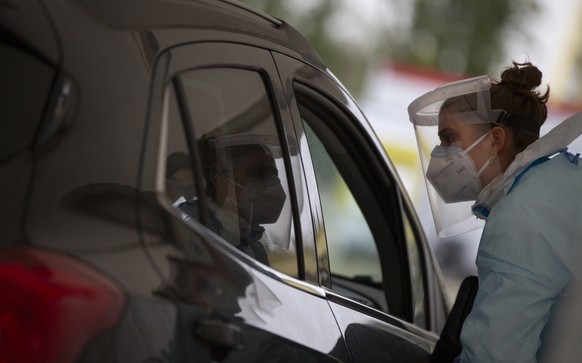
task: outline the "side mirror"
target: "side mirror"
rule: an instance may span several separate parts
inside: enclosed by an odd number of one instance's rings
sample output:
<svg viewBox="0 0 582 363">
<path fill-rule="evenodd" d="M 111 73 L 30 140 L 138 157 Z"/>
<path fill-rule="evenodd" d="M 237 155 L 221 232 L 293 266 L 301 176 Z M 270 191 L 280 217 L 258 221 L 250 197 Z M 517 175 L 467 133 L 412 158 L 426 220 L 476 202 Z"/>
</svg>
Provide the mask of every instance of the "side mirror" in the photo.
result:
<svg viewBox="0 0 582 363">
<path fill-rule="evenodd" d="M 462 348 L 460 340 L 461 328 L 467 316 L 471 311 L 478 288 L 478 280 L 477 276 L 468 276 L 463 281 L 459 289 L 455 302 L 444 327 L 439 340 L 431 357 L 431 363 L 452 363 L 457 356 L 461 353 Z"/>
</svg>

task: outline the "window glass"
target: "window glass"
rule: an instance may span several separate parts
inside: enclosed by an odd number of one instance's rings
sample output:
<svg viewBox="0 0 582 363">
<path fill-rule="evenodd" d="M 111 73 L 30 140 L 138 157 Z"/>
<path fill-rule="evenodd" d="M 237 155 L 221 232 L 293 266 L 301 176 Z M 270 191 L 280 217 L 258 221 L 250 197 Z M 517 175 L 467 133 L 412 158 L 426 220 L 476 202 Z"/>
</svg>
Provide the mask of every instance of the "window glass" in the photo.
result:
<svg viewBox="0 0 582 363">
<path fill-rule="evenodd" d="M 377 253 L 373 236 L 362 212 L 345 181 L 319 138 L 315 134 L 307 122 L 304 125 L 316 175 L 324 217 L 326 237 L 328 244 L 331 273 L 353 279 L 365 278 L 375 282 L 382 282 L 380 263 Z"/>
<path fill-rule="evenodd" d="M 387 304 L 383 288 L 382 268 L 374 237 L 364 214 L 353 192 L 354 188 L 365 188 L 365 182 L 354 161 L 329 130 L 318 128 L 319 133 L 314 132 L 315 126 L 324 124 L 318 117 L 307 108 L 299 106 L 314 168 L 323 212 L 325 233 L 327 242 L 331 275 L 332 291 L 369 306 L 388 312 Z"/>
<path fill-rule="evenodd" d="M 298 267 L 293 228 L 292 212 L 283 151 L 272 105 L 263 79 L 259 73 L 251 70 L 228 68 L 212 68 L 188 71 L 179 77 L 182 86 L 184 109 L 192 124 L 193 136 L 198 152 L 205 185 L 204 203 L 197 199 L 187 201 L 189 209 L 198 209 L 203 205 L 207 206 L 208 223 L 210 228 L 228 242 L 256 260 L 292 276 L 298 276 Z"/>
<path fill-rule="evenodd" d="M 0 162 L 21 151 L 31 146 L 34 137 L 42 117 L 54 75 L 54 68 L 35 57 L 17 48 L 4 44 L 0 36 L 0 146 Z"/>
</svg>

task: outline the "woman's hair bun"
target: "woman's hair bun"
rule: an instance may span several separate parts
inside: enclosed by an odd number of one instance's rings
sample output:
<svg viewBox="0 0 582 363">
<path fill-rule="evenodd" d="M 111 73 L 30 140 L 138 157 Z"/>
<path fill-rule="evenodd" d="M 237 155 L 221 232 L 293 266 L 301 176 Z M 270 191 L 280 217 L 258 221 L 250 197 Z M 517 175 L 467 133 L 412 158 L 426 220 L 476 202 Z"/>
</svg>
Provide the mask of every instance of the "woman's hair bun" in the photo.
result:
<svg viewBox="0 0 582 363">
<path fill-rule="evenodd" d="M 535 66 L 528 62 L 521 63 L 513 62 L 513 65 L 503 70 L 500 82 L 492 82 L 491 91 L 491 105 L 493 109 L 500 109 L 518 117 L 511 118 L 506 121 L 506 125 L 513 128 L 513 143 L 517 150 L 523 151 L 530 144 L 539 138 L 539 130 L 547 118 L 547 108 L 546 104 L 549 98 L 550 90 L 549 85 L 543 95 L 538 88 L 542 81 L 542 72 Z"/>
<path fill-rule="evenodd" d="M 514 89 L 526 89 L 530 91 L 541 85 L 542 77 L 542 72 L 535 66 L 528 62 L 522 63 L 513 62 L 513 67 L 506 68 L 501 75 L 501 81 L 500 83 Z"/>
</svg>

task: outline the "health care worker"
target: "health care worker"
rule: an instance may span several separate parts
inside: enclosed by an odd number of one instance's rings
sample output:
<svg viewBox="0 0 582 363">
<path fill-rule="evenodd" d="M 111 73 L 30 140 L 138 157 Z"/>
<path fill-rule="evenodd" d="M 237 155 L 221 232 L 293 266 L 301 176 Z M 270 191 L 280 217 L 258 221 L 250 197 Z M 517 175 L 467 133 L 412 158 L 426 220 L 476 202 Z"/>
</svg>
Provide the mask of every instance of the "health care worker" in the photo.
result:
<svg viewBox="0 0 582 363">
<path fill-rule="evenodd" d="M 500 82 L 492 82 L 486 75 L 446 85 L 424 95 L 409 104 L 409 115 L 415 129 L 437 231 L 440 237 L 452 236 L 479 227 L 485 222 L 477 256 L 479 287 L 472 310 L 464 323 L 461 334 L 462 347 L 461 362 L 537 362 L 547 357 L 550 339 L 560 331 L 559 320 L 568 320 L 568 308 L 582 309 L 582 304 L 571 304 L 577 297 L 575 290 L 582 253 L 582 170 L 578 156 L 567 152 L 567 146 L 582 133 L 582 114 L 578 113 L 562 122 L 543 137 L 539 137 L 540 128 L 547 116 L 549 89 L 543 94 L 535 90 L 541 83 L 542 73 L 530 63 L 514 63 L 502 73 Z M 582 345 L 582 336 L 578 328 L 576 346 Z"/>
</svg>

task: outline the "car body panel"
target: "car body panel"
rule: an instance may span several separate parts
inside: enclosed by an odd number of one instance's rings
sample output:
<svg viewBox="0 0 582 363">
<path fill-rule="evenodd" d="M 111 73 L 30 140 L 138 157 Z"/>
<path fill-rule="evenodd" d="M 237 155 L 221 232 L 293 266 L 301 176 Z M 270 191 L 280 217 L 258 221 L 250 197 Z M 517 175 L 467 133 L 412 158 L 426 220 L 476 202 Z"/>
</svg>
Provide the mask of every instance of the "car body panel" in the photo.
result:
<svg viewBox="0 0 582 363">
<path fill-rule="evenodd" d="M 430 362 L 430 355 L 439 336 L 420 333 L 409 324 L 397 320 L 392 317 L 375 314 L 364 306 L 354 307 L 355 303 L 346 301 L 340 296 L 332 300 L 340 301 L 331 303 L 332 310 L 340 323 L 340 327 L 353 360 L 359 362 Z"/>
</svg>

